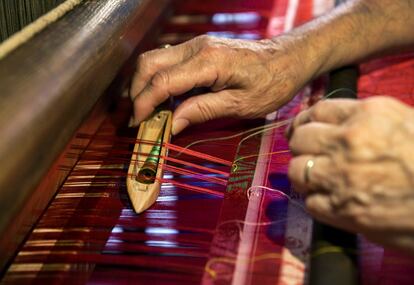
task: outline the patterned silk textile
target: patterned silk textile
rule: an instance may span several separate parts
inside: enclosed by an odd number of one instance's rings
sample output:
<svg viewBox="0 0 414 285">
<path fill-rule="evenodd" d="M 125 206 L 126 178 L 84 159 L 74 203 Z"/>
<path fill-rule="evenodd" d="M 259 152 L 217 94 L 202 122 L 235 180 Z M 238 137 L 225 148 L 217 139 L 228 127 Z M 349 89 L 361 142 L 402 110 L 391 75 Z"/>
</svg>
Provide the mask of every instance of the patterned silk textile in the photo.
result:
<svg viewBox="0 0 414 285">
<path fill-rule="evenodd" d="M 312 229 L 312 219 L 304 208 L 303 198 L 293 192 L 286 175 L 290 156 L 284 132 L 287 123 L 295 114 L 308 105 L 309 99 L 321 97 L 324 87 L 316 82 L 306 87 L 289 103 L 280 110 L 267 116 L 266 120 L 242 120 L 224 119 L 191 127 L 172 139 L 172 144 L 184 148 L 198 140 L 206 140 L 188 148 L 200 153 L 217 157 L 229 163 L 225 165 L 218 165 L 201 157 L 192 157 L 172 151 L 168 154 L 177 161 L 164 174 L 165 180 L 156 204 L 138 216 L 132 209 L 126 192 L 125 179 L 137 131 L 127 127 L 132 109 L 129 98 L 121 97 L 106 111 L 95 110 L 74 136 L 62 156 L 76 159 L 77 163 L 73 167 L 55 163 L 57 170 L 65 169 L 69 174 L 15 256 L 1 280 L 6 284 L 262 284 L 306 284 L 308 280 Z M 203 34 L 233 38 L 258 39 L 276 36 L 328 11 L 335 5 L 333 0 L 177 0 L 173 2 L 174 13 L 163 26 L 161 36 L 147 46 L 154 48 L 164 44 L 177 44 L 198 35 Z M 414 54 L 406 54 L 373 61 L 362 65 L 357 95 L 361 98 L 376 95 L 394 96 L 414 106 Z M 414 263 L 412 258 L 382 248 L 360 237 L 360 249 L 359 253 L 361 284 L 414 284 Z M 213 190 L 221 195 L 210 194 L 202 189 Z M 177 160 L 185 160 L 189 163 L 181 166 Z M 87 124 L 94 124 L 94 131 L 90 131 Z M 131 76 L 131 70 L 125 70 L 125 76 Z M 207 173 L 205 169 L 214 169 L 215 173 Z M 180 172 L 174 172 L 174 167 L 180 167 Z M 266 129 L 265 124 L 276 127 Z M 266 131 L 255 133 L 251 129 Z M 128 93 L 125 86 L 121 91 Z"/>
</svg>

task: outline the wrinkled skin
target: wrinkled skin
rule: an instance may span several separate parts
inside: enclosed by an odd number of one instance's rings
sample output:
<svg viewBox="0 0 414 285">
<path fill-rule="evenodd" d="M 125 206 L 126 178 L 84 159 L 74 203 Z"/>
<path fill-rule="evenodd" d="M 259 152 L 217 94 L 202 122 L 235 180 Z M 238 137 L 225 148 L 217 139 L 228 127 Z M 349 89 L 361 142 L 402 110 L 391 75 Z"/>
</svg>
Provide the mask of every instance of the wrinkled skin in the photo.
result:
<svg viewBox="0 0 414 285">
<path fill-rule="evenodd" d="M 175 110 L 173 120 L 173 133 L 176 134 L 189 125 L 221 117 L 230 117 L 253 118 L 262 117 L 278 108 L 291 99 L 294 95 L 313 74 L 302 72 L 304 67 L 296 53 L 290 52 L 292 44 L 287 36 L 284 40 L 274 41 L 267 40 L 259 41 L 235 40 L 223 39 L 206 36 L 200 36 L 188 42 L 165 49 L 158 49 L 142 54 L 138 60 L 137 69 L 131 90 L 131 96 L 134 101 L 135 119 L 137 124 L 153 112 L 155 107 L 172 96 L 178 96 L 196 87 L 210 87 L 212 92 L 187 99 Z"/>
<path fill-rule="evenodd" d="M 253 41 L 221 39 L 205 36 L 198 37 L 182 44 L 165 49 L 159 49 L 145 53 L 139 57 L 130 93 L 134 103 L 135 125 L 150 115 L 159 104 L 173 96 L 178 96 L 196 87 L 209 87 L 212 92 L 187 99 L 173 112 L 173 134 L 177 134 L 189 125 L 221 117 L 256 118 L 274 111 L 290 100 L 306 82 L 333 69 L 363 60 L 369 57 L 402 49 L 412 49 L 414 42 L 413 26 L 414 0 L 350 0 L 322 16 L 271 40 Z M 376 98 L 359 102 L 338 100 L 320 102 L 314 107 L 300 114 L 292 125 L 290 147 L 296 156 L 292 161 L 288 174 L 299 191 L 307 195 L 307 204 L 309 211 L 322 221 L 356 232 L 360 232 L 375 241 L 414 252 L 413 193 L 413 110 L 395 100 L 383 98 Z M 310 173 L 310 183 L 304 183 L 304 169 L 308 158 L 315 159 L 315 164 Z"/>
<path fill-rule="evenodd" d="M 355 232 L 361 232 L 371 240 L 394 247 L 407 249 L 414 253 L 414 110 L 395 99 L 384 97 L 375 97 L 359 101 L 340 99 L 322 101 L 297 116 L 291 125 L 289 146 L 295 156 L 290 163 L 289 176 L 296 190 L 306 195 L 306 205 L 310 213 L 317 219 L 332 225 Z M 315 163 L 308 173 L 308 184 L 304 182 L 306 163 L 311 158 Z"/>
<path fill-rule="evenodd" d="M 149 116 L 158 105 L 172 96 L 178 96 L 196 87 L 209 87 L 211 92 L 185 100 L 175 111 L 173 117 L 173 134 L 177 134 L 189 125 L 221 117 L 231 117 L 250 118 L 261 117 L 276 110 L 292 98 L 299 89 L 311 79 L 337 67 L 361 60 L 366 57 L 401 48 L 411 47 L 414 42 L 413 24 L 414 0 L 397 1 L 393 0 L 350 0 L 327 14 L 289 32 L 270 40 L 252 41 L 233 39 L 225 39 L 206 36 L 200 36 L 179 45 L 164 49 L 158 49 L 144 53 L 138 59 L 136 72 L 133 77 L 130 94 L 134 102 L 135 126 Z"/>
</svg>

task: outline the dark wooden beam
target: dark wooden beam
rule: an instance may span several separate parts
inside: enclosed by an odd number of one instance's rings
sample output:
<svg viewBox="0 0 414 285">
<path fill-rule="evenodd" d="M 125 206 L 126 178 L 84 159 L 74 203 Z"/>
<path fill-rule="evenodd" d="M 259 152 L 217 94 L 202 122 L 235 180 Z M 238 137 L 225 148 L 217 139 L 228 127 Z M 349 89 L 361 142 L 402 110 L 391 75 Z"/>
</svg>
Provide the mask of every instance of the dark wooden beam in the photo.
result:
<svg viewBox="0 0 414 285">
<path fill-rule="evenodd" d="M 5 265 L 23 237 L 15 237 L 7 230 L 13 222 L 13 218 L 20 212 L 27 210 L 23 206 L 40 181 L 80 124 L 85 119 L 100 96 L 110 84 L 140 42 L 149 35 L 154 35 L 154 27 L 167 8 L 168 0 L 87 0 L 0 61 L 0 92 L 1 96 L 0 111 L 0 231 L 1 238 L 0 249 L 0 269 Z M 31 226 L 21 224 L 27 228 Z"/>
<path fill-rule="evenodd" d="M 356 235 L 315 221 L 313 227 L 313 234 L 312 241 L 310 281 L 310 285 L 328 285 L 332 284 L 341 285 L 353 285 L 359 283 L 357 254 L 358 250 Z M 354 66 L 347 66 L 331 72 L 329 75 L 329 82 L 326 90 L 326 94 L 330 94 L 329 99 L 342 98 L 357 99 L 357 89 L 358 67 Z"/>
<path fill-rule="evenodd" d="M 357 235 L 323 224 L 315 221 L 313 227 L 310 273 L 309 283 L 312 285 L 329 285 L 333 284 L 340 285 L 354 285 L 359 283 L 359 273 L 357 256 L 358 248 Z M 359 72 L 357 66 L 346 66 L 333 71 L 329 75 L 329 81 L 326 90 L 326 95 L 330 94 L 329 98 L 342 98 L 357 99 L 357 83 Z M 335 6 L 340 5 L 348 0 L 335 0 Z"/>
</svg>

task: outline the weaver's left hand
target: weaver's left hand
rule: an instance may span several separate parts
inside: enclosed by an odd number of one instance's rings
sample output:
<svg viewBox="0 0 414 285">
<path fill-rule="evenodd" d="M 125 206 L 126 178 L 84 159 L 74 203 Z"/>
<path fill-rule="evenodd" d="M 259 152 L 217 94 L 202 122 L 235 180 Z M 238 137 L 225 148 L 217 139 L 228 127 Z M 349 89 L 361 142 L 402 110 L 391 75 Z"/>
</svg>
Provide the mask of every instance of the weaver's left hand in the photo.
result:
<svg viewBox="0 0 414 285">
<path fill-rule="evenodd" d="M 362 233 L 371 240 L 386 245 L 414 252 L 414 109 L 394 99 L 385 97 L 375 97 L 362 100 L 333 99 L 320 102 L 297 116 L 292 124 L 290 134 L 290 147 L 294 156 L 289 167 L 289 176 L 296 190 L 306 195 L 306 207 L 315 218 L 324 222 L 350 231 Z"/>
</svg>

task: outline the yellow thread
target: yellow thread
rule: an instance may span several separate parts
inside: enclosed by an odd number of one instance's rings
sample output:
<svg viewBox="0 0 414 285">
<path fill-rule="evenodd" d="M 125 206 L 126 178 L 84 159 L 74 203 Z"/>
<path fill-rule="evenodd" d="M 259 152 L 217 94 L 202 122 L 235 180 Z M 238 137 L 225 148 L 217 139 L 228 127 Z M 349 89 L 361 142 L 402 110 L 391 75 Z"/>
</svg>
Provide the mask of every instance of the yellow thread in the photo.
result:
<svg viewBox="0 0 414 285">
<path fill-rule="evenodd" d="M 43 251 L 20 251 L 18 254 L 18 256 L 28 256 L 45 255 L 76 255 L 80 254 L 80 251 L 76 251 L 60 250 L 45 250 Z"/>
<path fill-rule="evenodd" d="M 213 280 L 217 278 L 217 274 L 216 270 L 212 269 L 212 264 L 217 263 L 224 263 L 235 264 L 237 260 L 238 259 L 227 257 L 216 257 L 218 258 L 213 258 L 211 259 L 206 263 L 205 270 L 210 276 Z M 269 253 L 251 258 L 242 258 L 242 260 L 244 260 L 250 263 L 254 263 L 260 261 L 271 259 L 281 259 L 283 255 L 276 253 Z"/>
<path fill-rule="evenodd" d="M 325 254 L 340 253 L 348 253 L 357 254 L 357 251 L 354 249 L 346 249 L 341 247 L 335 246 L 326 246 L 319 248 L 312 252 L 312 258 Z"/>
<path fill-rule="evenodd" d="M 241 224 L 251 226 L 262 226 L 271 225 L 277 223 L 281 222 L 280 221 L 262 222 L 250 222 L 242 220 L 234 219 L 236 220 L 232 220 L 226 221 L 220 224 L 217 228 L 219 228 L 225 225 L 234 223 L 237 224 Z M 240 228 L 239 228 L 240 230 L 242 229 Z"/>
<path fill-rule="evenodd" d="M 90 232 L 91 230 L 92 229 L 85 227 L 81 227 L 83 228 L 38 228 L 33 230 L 33 233 L 54 233 L 71 232 Z"/>
<path fill-rule="evenodd" d="M 349 88 L 340 88 L 336 89 L 332 91 L 326 95 L 322 97 L 322 100 L 324 100 L 337 93 L 337 92 L 346 91 L 350 92 L 354 95 L 356 96 L 357 95 L 355 91 Z"/>
<path fill-rule="evenodd" d="M 282 121 L 275 122 L 270 124 L 258 127 L 253 128 L 236 134 L 224 137 L 212 138 L 201 140 L 197 140 L 187 145 L 182 149 L 184 150 L 198 144 L 203 143 L 228 140 L 234 138 L 247 134 L 250 134 L 241 140 L 238 145 L 239 146 L 245 141 L 254 136 L 263 132 L 264 132 L 281 127 L 288 125 L 294 118 L 290 118 Z M 334 90 L 323 97 L 322 99 L 326 99 L 338 92 L 343 91 L 347 91 L 351 92 L 356 95 L 355 91 L 351 89 L 347 88 L 339 88 Z M 176 155 L 177 157 L 181 155 L 183 150 Z"/>
<path fill-rule="evenodd" d="M 283 151 L 278 151 L 265 153 L 250 155 L 242 157 L 240 157 L 235 160 L 234 159 L 233 165 L 235 165 L 237 170 L 238 167 L 237 166 L 237 162 L 250 158 L 262 156 L 272 155 L 277 154 L 287 153 L 291 151 L 289 150 L 281 150 Z M 233 172 L 235 172 L 234 170 Z"/>
<path fill-rule="evenodd" d="M 253 133 L 244 138 L 240 141 L 238 146 L 240 147 L 242 143 L 249 139 L 250 138 L 261 133 L 272 130 L 277 128 L 282 127 L 289 124 L 293 119 L 287 119 L 282 121 L 281 121 L 265 126 L 265 128 L 259 131 Z"/>
<path fill-rule="evenodd" d="M 238 167 L 238 165 L 234 163 L 232 165 L 232 171 L 233 173 L 237 171 Z"/>
<path fill-rule="evenodd" d="M 236 134 L 224 137 L 211 138 L 202 140 L 198 140 L 191 143 L 185 146 L 182 151 L 181 151 L 175 156 L 177 157 L 182 154 L 183 151 L 195 145 L 202 143 L 218 141 L 222 141 L 227 140 L 241 136 L 249 133 L 254 132 L 259 130 L 259 132 L 252 134 L 252 136 L 265 131 L 280 127 L 282 123 L 286 121 L 281 121 L 283 122 L 277 122 L 262 126 L 253 128 Z M 290 122 L 290 118 L 289 120 L 285 120 Z M 282 124 L 282 126 L 284 125 L 286 124 Z"/>
</svg>

